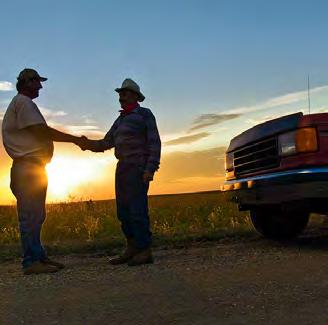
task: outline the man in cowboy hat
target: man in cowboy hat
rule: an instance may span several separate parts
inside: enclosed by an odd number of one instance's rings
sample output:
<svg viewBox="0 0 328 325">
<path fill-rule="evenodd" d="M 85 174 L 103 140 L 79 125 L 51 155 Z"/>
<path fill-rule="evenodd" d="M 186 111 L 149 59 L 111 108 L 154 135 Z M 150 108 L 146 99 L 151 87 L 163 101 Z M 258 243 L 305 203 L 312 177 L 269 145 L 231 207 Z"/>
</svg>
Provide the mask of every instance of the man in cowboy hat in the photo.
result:
<svg viewBox="0 0 328 325">
<path fill-rule="evenodd" d="M 116 196 L 117 214 L 122 226 L 122 230 L 127 240 L 127 246 L 124 253 L 120 256 L 111 260 L 110 263 L 114 265 L 126 263 L 130 266 L 140 265 L 153 262 L 151 247 L 151 235 L 148 211 L 148 200 L 147 195 L 149 187 L 149 182 L 153 180 L 153 176 L 155 172 L 159 167 L 161 150 L 161 142 L 157 127 L 155 118 L 151 110 L 140 106 L 138 102 L 144 101 L 145 97 L 141 92 L 137 83 L 130 79 L 126 79 L 120 88 L 114 89 L 119 95 L 119 101 L 122 109 L 119 116 L 115 121 L 103 140 L 88 140 L 86 137 L 80 148 L 84 150 L 88 149 L 95 152 L 101 152 L 115 147 L 115 155 L 118 160 L 115 184 Z"/>
<path fill-rule="evenodd" d="M 49 259 L 41 243 L 40 237 L 42 226 L 46 216 L 45 205 L 47 186 L 47 178 L 45 167 L 52 157 L 54 148 L 52 141 L 80 143 L 81 138 L 66 134 L 51 128 L 47 124 L 39 109 L 33 100 L 39 96 L 39 91 L 42 87 L 41 83 L 48 79 L 41 76 L 34 69 L 23 69 L 17 78 L 16 86 L 18 93 L 12 100 L 7 109 L 2 122 L 2 133 L 3 141 L 6 151 L 13 160 L 11 171 L 11 180 L 10 187 L 17 200 L 17 208 L 23 253 L 23 268 L 24 274 L 53 273 L 65 266 Z"/>
</svg>

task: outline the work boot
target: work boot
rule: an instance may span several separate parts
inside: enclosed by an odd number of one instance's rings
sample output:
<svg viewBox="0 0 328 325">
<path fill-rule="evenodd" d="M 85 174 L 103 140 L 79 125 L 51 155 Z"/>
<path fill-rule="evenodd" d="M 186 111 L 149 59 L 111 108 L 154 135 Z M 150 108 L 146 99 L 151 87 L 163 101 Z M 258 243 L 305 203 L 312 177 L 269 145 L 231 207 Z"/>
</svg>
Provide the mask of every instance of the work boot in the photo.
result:
<svg viewBox="0 0 328 325">
<path fill-rule="evenodd" d="M 48 258 L 44 258 L 46 259 L 41 260 L 41 263 L 57 267 L 58 269 L 62 269 L 66 266 L 64 264 L 54 261 Z"/>
<path fill-rule="evenodd" d="M 48 273 L 54 273 L 59 271 L 59 268 L 55 267 L 55 266 L 42 263 L 38 261 L 36 262 L 35 262 L 28 267 L 24 268 L 23 272 L 24 272 L 25 275 L 37 274 Z"/>
<path fill-rule="evenodd" d="M 129 238 L 128 240 L 127 238 L 127 244 L 126 248 L 124 252 L 121 256 L 111 259 L 109 261 L 110 264 L 115 265 L 123 264 L 129 261 L 137 252 L 137 250 L 135 246 L 135 243 L 133 238 Z"/>
<path fill-rule="evenodd" d="M 131 266 L 136 266 L 144 264 L 151 264 L 153 263 L 153 259 L 152 252 L 151 248 L 147 248 L 142 250 L 141 250 L 136 254 L 128 261 L 128 265 Z"/>
</svg>

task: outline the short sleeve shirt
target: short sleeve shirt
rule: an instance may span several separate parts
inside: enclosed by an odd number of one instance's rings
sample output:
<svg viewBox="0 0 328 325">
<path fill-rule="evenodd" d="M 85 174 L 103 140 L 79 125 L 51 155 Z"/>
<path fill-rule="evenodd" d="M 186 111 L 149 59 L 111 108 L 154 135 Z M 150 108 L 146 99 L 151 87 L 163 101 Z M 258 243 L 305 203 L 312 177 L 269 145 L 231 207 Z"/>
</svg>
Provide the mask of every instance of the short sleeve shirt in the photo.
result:
<svg viewBox="0 0 328 325">
<path fill-rule="evenodd" d="M 52 140 L 46 139 L 41 139 L 34 136 L 27 128 L 29 126 L 42 124 L 47 125 L 45 120 L 36 104 L 28 97 L 18 93 L 12 100 L 7 109 L 2 122 L 2 134 L 4 147 L 11 158 L 16 159 L 16 158 L 29 157 L 36 158 L 47 162 L 51 160 L 54 148 Z"/>
</svg>

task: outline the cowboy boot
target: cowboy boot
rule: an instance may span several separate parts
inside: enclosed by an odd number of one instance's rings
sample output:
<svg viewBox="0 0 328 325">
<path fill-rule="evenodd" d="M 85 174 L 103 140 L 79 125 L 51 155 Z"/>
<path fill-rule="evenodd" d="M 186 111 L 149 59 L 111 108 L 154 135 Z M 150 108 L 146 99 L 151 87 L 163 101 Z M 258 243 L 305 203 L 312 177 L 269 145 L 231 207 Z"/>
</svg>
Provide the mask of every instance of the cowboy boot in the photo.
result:
<svg viewBox="0 0 328 325">
<path fill-rule="evenodd" d="M 124 252 L 121 256 L 111 259 L 109 261 L 110 264 L 115 265 L 123 264 L 129 261 L 137 252 L 137 248 L 135 247 L 135 243 L 133 238 L 127 238 L 127 244 L 126 248 Z"/>
<path fill-rule="evenodd" d="M 152 250 L 149 246 L 148 248 L 140 250 L 128 261 L 128 265 L 131 266 L 136 266 L 144 264 L 152 264 L 153 262 Z"/>
</svg>

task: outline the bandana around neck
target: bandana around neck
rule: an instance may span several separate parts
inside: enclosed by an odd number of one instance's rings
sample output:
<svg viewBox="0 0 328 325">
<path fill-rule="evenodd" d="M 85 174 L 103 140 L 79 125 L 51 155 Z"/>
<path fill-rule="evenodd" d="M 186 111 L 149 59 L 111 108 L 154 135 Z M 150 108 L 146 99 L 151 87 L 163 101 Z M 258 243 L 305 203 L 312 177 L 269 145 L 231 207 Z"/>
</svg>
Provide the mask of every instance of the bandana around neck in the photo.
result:
<svg viewBox="0 0 328 325">
<path fill-rule="evenodd" d="M 125 105 L 120 106 L 122 107 L 122 110 L 120 110 L 121 113 L 126 114 L 130 113 L 133 110 L 138 107 L 139 107 L 139 104 L 137 103 L 134 103 Z"/>
</svg>

